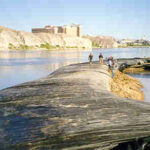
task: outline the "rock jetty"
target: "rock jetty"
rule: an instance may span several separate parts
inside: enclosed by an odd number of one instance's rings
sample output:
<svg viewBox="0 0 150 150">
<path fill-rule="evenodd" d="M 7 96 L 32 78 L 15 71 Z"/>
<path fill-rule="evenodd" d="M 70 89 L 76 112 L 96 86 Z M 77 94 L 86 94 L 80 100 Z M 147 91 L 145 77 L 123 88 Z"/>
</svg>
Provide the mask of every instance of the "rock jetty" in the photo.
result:
<svg viewBox="0 0 150 150">
<path fill-rule="evenodd" d="M 150 134 L 150 104 L 140 101 L 119 97 L 111 92 L 110 86 L 109 84 L 112 79 L 110 73 L 109 75 L 107 66 L 103 65 L 101 66 L 97 63 L 91 64 L 84 63 L 82 64 L 77 64 L 64 67 L 59 69 L 48 76 L 39 80 L 22 84 L 0 91 L 0 150 L 69 150 L 112 150 L 123 150 L 123 148 L 136 150 L 140 147 L 147 147 L 150 140 L 148 141 Z"/>
</svg>

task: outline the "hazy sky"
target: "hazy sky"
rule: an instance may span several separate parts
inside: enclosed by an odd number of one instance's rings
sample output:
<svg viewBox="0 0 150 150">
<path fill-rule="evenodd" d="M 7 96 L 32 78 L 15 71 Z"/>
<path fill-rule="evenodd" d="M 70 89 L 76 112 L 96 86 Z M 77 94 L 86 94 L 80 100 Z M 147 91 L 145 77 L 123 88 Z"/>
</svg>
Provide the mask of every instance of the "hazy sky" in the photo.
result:
<svg viewBox="0 0 150 150">
<path fill-rule="evenodd" d="M 75 23 L 83 25 L 83 34 L 102 35 L 108 35 L 113 36 L 117 38 L 140 38 L 145 35 L 150 41 L 150 0 L 0 0 L 0 25 L 8 27 L 19 30 L 23 30 L 30 31 L 32 27 L 43 27 L 46 25 L 61 25 Z"/>
</svg>

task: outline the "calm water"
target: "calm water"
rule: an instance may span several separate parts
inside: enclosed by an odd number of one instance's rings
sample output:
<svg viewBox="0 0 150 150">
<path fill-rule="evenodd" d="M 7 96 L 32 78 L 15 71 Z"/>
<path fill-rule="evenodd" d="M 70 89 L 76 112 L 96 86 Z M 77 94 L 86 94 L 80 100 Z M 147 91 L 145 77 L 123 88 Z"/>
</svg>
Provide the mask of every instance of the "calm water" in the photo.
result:
<svg viewBox="0 0 150 150">
<path fill-rule="evenodd" d="M 142 90 L 144 92 L 145 100 L 145 101 L 150 102 L 150 72 L 146 72 L 148 73 L 133 74 L 131 74 L 131 76 L 136 78 L 141 81 L 141 82 L 144 87 Z"/>
<path fill-rule="evenodd" d="M 91 51 L 60 51 L 62 52 L 57 51 L 53 52 L 43 51 L 12 51 L 10 52 L 0 51 L 0 89 L 3 89 L 14 85 L 33 80 L 38 79 L 45 76 L 49 74 L 55 70 L 63 66 L 75 63 L 79 63 L 88 61 L 88 56 Z M 131 48 L 129 49 L 126 48 L 122 49 L 105 49 L 93 50 L 94 60 L 98 60 L 98 56 L 101 51 L 105 57 L 113 56 L 115 58 L 123 58 L 144 57 L 150 57 L 150 48 Z M 145 88 L 143 90 L 147 93 L 149 93 L 150 85 L 148 85 L 148 84 L 150 80 L 150 74 L 146 74 L 148 75 L 136 75 L 136 77 L 140 79 L 144 85 Z M 150 95 L 145 94 L 147 100 Z"/>
</svg>

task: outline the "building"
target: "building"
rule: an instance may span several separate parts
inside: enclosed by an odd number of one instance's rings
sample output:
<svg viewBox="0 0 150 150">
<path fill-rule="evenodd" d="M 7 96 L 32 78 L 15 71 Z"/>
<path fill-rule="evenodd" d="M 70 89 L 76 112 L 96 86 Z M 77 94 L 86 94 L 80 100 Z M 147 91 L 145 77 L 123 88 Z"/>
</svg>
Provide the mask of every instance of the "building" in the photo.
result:
<svg viewBox="0 0 150 150">
<path fill-rule="evenodd" d="M 72 24 L 71 26 L 66 25 L 62 26 L 52 26 L 48 25 L 43 28 L 32 28 L 32 33 L 44 33 L 59 34 L 65 34 L 71 36 L 83 37 L 82 36 L 82 32 L 81 25 Z"/>
</svg>

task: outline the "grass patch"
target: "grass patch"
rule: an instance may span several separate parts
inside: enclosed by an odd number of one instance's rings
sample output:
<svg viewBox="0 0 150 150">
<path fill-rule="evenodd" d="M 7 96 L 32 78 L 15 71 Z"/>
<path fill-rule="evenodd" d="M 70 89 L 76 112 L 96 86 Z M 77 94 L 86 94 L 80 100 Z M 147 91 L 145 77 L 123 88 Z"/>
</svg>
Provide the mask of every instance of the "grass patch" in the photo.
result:
<svg viewBox="0 0 150 150">
<path fill-rule="evenodd" d="M 60 48 L 60 45 L 56 45 L 56 48 Z"/>
<path fill-rule="evenodd" d="M 97 48 L 102 48 L 102 46 L 95 42 L 92 42 L 92 47 Z"/>
<path fill-rule="evenodd" d="M 19 46 L 15 46 L 11 43 L 9 43 L 9 47 L 7 48 L 14 50 L 28 50 L 32 48 L 34 47 L 26 45 L 20 44 Z"/>
<path fill-rule="evenodd" d="M 66 46 L 66 48 L 79 48 L 76 46 Z"/>
<path fill-rule="evenodd" d="M 9 43 L 9 47 L 7 48 L 12 49 L 17 49 L 16 46 L 15 46 L 11 43 Z"/>
<path fill-rule="evenodd" d="M 21 44 L 18 48 L 20 49 L 27 50 L 31 48 L 31 47 L 27 45 L 23 45 Z"/>
<path fill-rule="evenodd" d="M 40 48 L 44 48 L 49 50 L 50 49 L 55 48 L 48 43 L 45 44 L 41 44 L 40 47 Z M 57 44 L 57 46 L 58 46 L 58 45 Z"/>
</svg>

